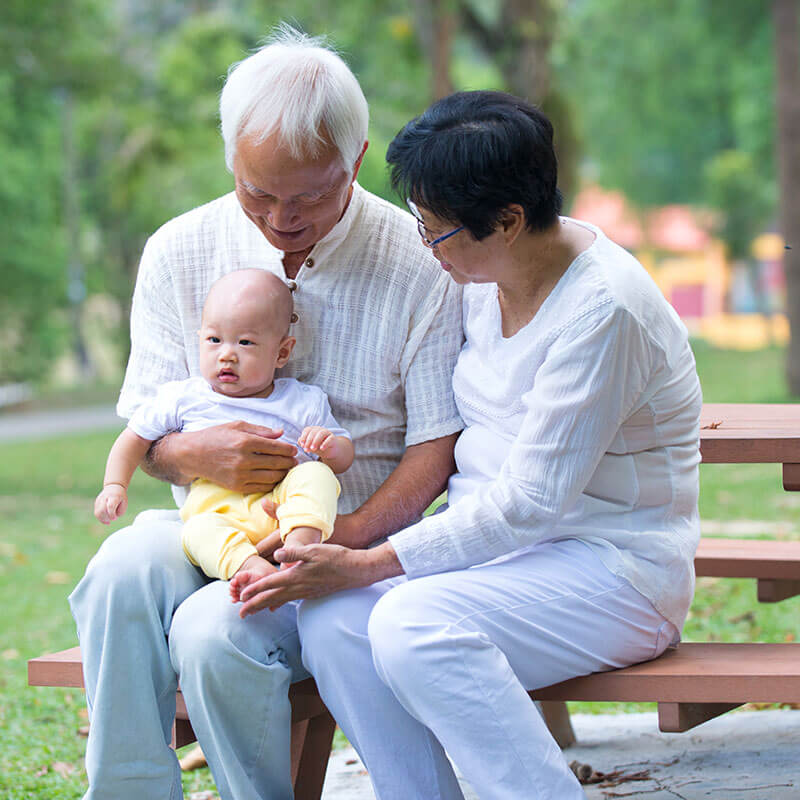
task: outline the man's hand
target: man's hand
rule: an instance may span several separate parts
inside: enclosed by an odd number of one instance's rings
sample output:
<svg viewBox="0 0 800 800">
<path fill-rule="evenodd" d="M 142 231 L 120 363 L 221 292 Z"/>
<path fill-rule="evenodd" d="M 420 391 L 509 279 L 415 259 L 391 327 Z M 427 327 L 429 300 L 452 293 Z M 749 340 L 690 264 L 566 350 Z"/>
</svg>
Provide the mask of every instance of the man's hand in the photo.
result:
<svg viewBox="0 0 800 800">
<path fill-rule="evenodd" d="M 278 439 L 284 432 L 241 421 L 237 421 L 211 427 L 200 431 L 170 434 L 157 442 L 151 449 L 144 466 L 149 474 L 174 483 L 186 485 L 196 478 L 204 478 L 231 490 L 246 494 L 266 492 L 272 489 L 296 463 L 294 446 Z"/>
<path fill-rule="evenodd" d="M 259 556 L 274 563 L 273 553 L 282 546 L 280 531 L 277 530 L 260 540 L 255 546 L 258 552 Z"/>
</svg>

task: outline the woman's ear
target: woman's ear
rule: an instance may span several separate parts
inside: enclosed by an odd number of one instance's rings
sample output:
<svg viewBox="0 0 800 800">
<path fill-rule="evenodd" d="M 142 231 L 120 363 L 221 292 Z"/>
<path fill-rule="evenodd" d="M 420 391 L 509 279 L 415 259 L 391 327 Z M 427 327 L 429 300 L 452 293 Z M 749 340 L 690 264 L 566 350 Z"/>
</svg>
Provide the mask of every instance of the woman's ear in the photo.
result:
<svg viewBox="0 0 800 800">
<path fill-rule="evenodd" d="M 517 238 L 524 229 L 526 224 L 524 210 L 521 205 L 516 204 L 512 204 L 503 210 L 500 216 L 500 221 L 499 230 L 502 234 L 507 245 L 511 245 Z"/>
</svg>

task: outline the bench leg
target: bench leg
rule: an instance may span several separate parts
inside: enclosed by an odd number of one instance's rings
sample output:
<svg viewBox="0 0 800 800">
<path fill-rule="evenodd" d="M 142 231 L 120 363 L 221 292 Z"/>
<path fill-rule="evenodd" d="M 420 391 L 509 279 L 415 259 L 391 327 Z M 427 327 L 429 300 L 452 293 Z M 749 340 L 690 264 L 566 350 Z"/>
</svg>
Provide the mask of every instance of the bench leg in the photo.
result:
<svg viewBox="0 0 800 800">
<path fill-rule="evenodd" d="M 319 800 L 322 790 L 336 724 L 332 716 L 328 712 L 314 717 L 294 723 L 291 730 L 291 766 L 295 800 Z"/>
<path fill-rule="evenodd" d="M 562 701 L 537 701 L 544 720 L 550 732 L 562 750 L 568 748 L 577 741 L 571 723 L 566 703 Z"/>
<path fill-rule="evenodd" d="M 684 732 L 713 718 L 742 705 L 742 703 L 667 703 L 658 702 L 658 711 L 659 730 L 663 732 Z"/>
<path fill-rule="evenodd" d="M 196 741 L 196 737 L 192 728 L 191 724 L 188 719 L 176 718 L 174 721 L 172 731 L 172 739 L 170 745 L 174 750 L 192 743 Z"/>
<path fill-rule="evenodd" d="M 800 491 L 800 464 L 785 463 L 782 468 L 783 488 L 787 491 Z"/>
<path fill-rule="evenodd" d="M 784 579 L 757 579 L 757 593 L 758 601 L 764 603 L 771 603 L 778 602 L 796 596 L 800 594 L 800 580 Z"/>
</svg>

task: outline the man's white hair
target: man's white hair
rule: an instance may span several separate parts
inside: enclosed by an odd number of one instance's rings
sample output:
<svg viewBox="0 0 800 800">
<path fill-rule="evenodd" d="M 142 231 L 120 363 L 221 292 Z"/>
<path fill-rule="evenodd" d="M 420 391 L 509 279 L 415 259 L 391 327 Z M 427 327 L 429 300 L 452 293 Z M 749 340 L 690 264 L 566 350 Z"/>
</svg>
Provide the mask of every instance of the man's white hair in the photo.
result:
<svg viewBox="0 0 800 800">
<path fill-rule="evenodd" d="M 232 171 L 237 141 L 241 136 L 251 136 L 260 143 L 277 131 L 281 143 L 294 158 L 314 158 L 325 144 L 331 143 L 339 150 L 344 168 L 351 173 L 367 138 L 368 107 L 359 83 L 345 63 L 327 44 L 323 37 L 314 38 L 282 23 L 267 40 L 267 44 L 244 60 L 231 66 L 220 100 L 221 129 L 225 147 L 226 166 Z"/>
</svg>

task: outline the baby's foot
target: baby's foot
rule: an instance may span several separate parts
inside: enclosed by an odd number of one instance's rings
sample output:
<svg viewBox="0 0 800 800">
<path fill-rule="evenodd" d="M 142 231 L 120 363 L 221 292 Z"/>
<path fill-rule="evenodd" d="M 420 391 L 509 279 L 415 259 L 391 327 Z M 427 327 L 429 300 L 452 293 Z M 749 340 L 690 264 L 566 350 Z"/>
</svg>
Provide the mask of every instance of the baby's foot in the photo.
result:
<svg viewBox="0 0 800 800">
<path fill-rule="evenodd" d="M 229 589 L 232 602 L 241 602 L 241 593 L 245 587 L 276 571 L 276 567 L 265 559 L 256 555 L 247 558 L 243 563 L 239 569 L 230 580 Z"/>
</svg>

